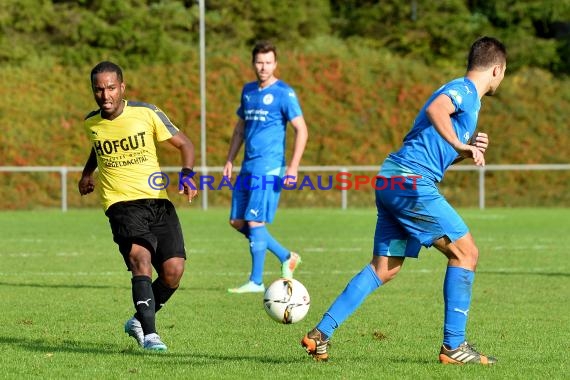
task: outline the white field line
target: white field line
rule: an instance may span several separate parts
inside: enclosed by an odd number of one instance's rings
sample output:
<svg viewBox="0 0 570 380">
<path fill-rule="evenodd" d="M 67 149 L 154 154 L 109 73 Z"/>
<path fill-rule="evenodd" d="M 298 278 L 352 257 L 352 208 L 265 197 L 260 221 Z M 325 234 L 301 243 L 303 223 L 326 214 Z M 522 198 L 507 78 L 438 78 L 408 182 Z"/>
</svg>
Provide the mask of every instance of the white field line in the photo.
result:
<svg viewBox="0 0 570 380">
<path fill-rule="evenodd" d="M 20 278 L 28 276 L 39 277 L 101 277 L 105 276 L 110 277 L 125 277 L 125 271 L 84 272 L 60 272 L 27 271 L 23 272 L 0 272 L 0 277 L 16 277 Z M 478 270 L 476 274 L 481 274 L 490 273 L 494 274 L 505 273 L 538 274 L 546 272 L 552 272 L 554 268 L 533 268 L 530 272 L 528 267 L 512 268 L 514 267 L 504 268 L 493 268 L 491 267 L 486 270 Z M 187 269 L 187 276 L 193 276 L 222 277 L 247 277 L 250 271 L 194 271 Z M 356 269 L 354 270 L 327 270 L 318 271 L 302 270 L 303 275 L 321 275 L 325 276 L 336 275 L 353 275 L 361 271 Z M 444 270 L 440 268 L 436 270 L 430 269 L 403 269 L 403 273 L 417 273 L 424 274 L 439 273 Z M 264 271 L 264 276 L 276 277 L 280 275 L 281 271 L 266 271 Z M 191 282 L 186 288 L 193 288 Z M 23 282 L 18 284 L 25 285 Z"/>
</svg>

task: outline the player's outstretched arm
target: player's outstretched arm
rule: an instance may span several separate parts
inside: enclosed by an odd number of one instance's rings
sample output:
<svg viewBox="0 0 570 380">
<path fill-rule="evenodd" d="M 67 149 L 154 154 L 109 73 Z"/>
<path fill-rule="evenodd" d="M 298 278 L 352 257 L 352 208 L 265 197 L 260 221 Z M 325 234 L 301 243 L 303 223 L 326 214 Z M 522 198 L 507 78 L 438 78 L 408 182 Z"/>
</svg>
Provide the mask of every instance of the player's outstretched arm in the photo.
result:
<svg viewBox="0 0 570 380">
<path fill-rule="evenodd" d="M 82 195 L 86 195 L 94 191 L 95 185 L 94 179 L 93 177 L 93 173 L 97 167 L 97 162 L 95 150 L 92 148 L 88 159 L 86 163 L 82 172 L 82 175 L 79 181 L 78 186 L 79 193 Z"/>
</svg>

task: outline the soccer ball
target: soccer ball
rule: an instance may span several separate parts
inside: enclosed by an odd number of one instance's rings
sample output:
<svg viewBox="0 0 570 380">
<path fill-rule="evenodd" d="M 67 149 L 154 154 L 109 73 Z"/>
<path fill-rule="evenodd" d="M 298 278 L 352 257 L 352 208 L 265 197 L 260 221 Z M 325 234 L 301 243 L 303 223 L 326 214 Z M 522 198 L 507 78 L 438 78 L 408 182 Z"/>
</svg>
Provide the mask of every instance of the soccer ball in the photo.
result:
<svg viewBox="0 0 570 380">
<path fill-rule="evenodd" d="M 279 323 L 290 324 L 301 321 L 307 315 L 310 305 L 310 297 L 308 292 L 304 285 L 295 279 L 286 279 L 282 278 L 275 281 L 266 289 L 263 302 L 265 310 L 270 317 Z"/>
</svg>

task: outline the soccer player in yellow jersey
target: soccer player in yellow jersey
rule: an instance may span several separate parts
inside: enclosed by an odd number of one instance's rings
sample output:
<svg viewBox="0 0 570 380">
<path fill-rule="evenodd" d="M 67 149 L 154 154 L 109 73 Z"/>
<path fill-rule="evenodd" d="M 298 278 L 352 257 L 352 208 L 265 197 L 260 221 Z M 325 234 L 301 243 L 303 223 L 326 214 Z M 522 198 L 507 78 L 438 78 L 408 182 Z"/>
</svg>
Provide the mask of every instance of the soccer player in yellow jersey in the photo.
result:
<svg viewBox="0 0 570 380">
<path fill-rule="evenodd" d="M 125 332 L 136 339 L 139 345 L 147 350 L 166 351 L 167 347 L 156 332 L 155 313 L 161 308 L 177 289 L 184 271 L 186 255 L 180 223 L 174 207 L 167 197 L 168 178 L 162 175 L 157 156 L 156 142 L 167 141 L 180 151 L 182 166 L 181 174 L 182 194 L 187 195 L 189 203 L 197 194 L 197 188 L 193 180 L 194 148 L 192 143 L 168 118 L 162 111 L 152 104 L 124 100 L 125 85 L 121 68 L 112 62 L 105 61 L 96 65 L 91 72 L 91 84 L 94 97 L 99 109 L 90 113 L 85 119 L 85 127 L 92 144 L 91 152 L 83 170 L 78 186 L 81 196 L 90 193 L 95 189 L 94 170 L 99 169 L 97 178 L 105 213 L 109 220 L 114 240 L 118 246 L 128 269 L 132 272 L 132 296 L 136 314 L 124 324 Z M 153 266 L 158 275 L 152 282 Z"/>
</svg>

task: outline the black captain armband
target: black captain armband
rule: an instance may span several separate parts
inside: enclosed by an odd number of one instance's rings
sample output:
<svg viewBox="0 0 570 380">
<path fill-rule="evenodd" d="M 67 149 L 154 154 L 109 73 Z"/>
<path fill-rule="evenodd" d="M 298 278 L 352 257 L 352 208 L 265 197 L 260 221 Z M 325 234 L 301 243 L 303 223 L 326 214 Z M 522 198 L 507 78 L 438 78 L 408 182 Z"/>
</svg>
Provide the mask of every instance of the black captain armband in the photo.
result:
<svg viewBox="0 0 570 380">
<path fill-rule="evenodd" d="M 182 168 L 179 173 L 179 183 L 178 187 L 180 192 L 185 191 L 185 186 L 192 190 L 197 190 L 194 184 L 193 180 L 192 180 L 196 173 L 190 168 Z"/>
<path fill-rule="evenodd" d="M 182 168 L 180 172 L 184 177 L 188 177 L 192 178 L 195 174 L 195 173 L 192 168 Z"/>
</svg>

